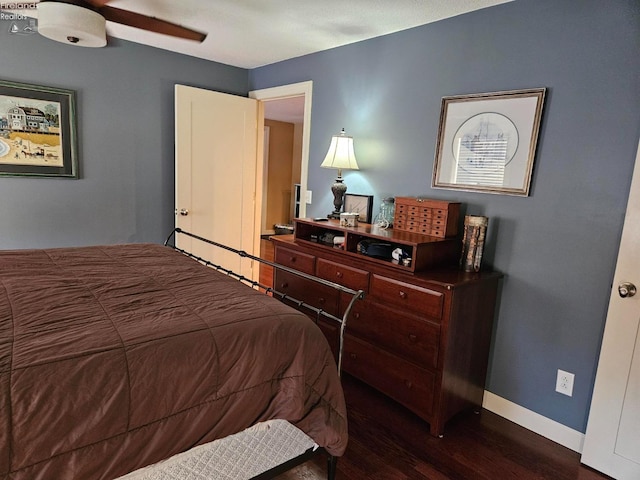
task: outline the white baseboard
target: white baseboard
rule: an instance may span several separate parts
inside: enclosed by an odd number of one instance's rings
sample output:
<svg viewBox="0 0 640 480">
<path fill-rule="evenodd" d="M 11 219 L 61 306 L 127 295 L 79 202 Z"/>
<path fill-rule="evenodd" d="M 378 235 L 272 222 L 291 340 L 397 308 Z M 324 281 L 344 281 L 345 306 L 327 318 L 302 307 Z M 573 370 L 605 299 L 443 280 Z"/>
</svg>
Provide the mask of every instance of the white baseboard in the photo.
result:
<svg viewBox="0 0 640 480">
<path fill-rule="evenodd" d="M 579 453 L 582 453 L 585 434 L 577 431 L 496 395 L 488 391 L 484 391 L 483 408 L 488 410 L 511 421 L 570 449 Z"/>
</svg>

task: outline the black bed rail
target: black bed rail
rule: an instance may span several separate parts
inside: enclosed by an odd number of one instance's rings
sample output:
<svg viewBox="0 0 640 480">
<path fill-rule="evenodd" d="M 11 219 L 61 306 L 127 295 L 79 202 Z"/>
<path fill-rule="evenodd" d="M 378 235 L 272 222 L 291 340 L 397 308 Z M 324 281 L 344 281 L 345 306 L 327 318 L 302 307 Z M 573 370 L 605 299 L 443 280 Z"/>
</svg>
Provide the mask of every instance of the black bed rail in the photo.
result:
<svg viewBox="0 0 640 480">
<path fill-rule="evenodd" d="M 276 263 L 214 241 L 186 231 L 180 228 L 174 228 L 163 244 L 205 265 L 222 272 L 254 288 L 259 288 L 283 301 L 292 302 L 297 308 L 309 310 L 314 313 L 317 319 L 321 316 L 340 323 L 340 328 L 337 365 L 339 376 L 342 371 L 342 360 L 344 341 L 344 333 L 351 310 L 356 301 L 364 298 L 365 294 L 364 290 L 354 290 L 344 286 Z M 350 295 L 351 299 L 341 318 L 315 306 L 278 291 L 270 286 L 264 285 L 257 281 L 235 272 L 176 246 L 177 234 L 181 234 L 236 254 L 242 258 L 246 258 L 321 284 Z M 173 237 L 174 242 L 170 242 Z"/>
</svg>

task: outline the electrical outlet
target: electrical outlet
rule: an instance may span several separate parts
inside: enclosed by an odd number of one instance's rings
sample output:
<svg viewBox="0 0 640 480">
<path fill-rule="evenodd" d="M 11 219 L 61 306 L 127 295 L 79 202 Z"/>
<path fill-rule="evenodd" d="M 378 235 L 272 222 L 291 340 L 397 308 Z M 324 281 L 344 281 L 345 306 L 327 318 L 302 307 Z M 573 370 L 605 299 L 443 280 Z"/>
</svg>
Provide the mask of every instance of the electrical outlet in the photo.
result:
<svg viewBox="0 0 640 480">
<path fill-rule="evenodd" d="M 305 201 L 307 204 L 311 204 L 312 202 L 312 192 L 311 190 L 307 190 L 306 193 L 306 197 Z"/>
<path fill-rule="evenodd" d="M 558 369 L 557 373 L 556 390 L 558 392 L 568 396 L 572 396 L 573 390 L 574 380 L 575 374 L 571 373 Z"/>
</svg>

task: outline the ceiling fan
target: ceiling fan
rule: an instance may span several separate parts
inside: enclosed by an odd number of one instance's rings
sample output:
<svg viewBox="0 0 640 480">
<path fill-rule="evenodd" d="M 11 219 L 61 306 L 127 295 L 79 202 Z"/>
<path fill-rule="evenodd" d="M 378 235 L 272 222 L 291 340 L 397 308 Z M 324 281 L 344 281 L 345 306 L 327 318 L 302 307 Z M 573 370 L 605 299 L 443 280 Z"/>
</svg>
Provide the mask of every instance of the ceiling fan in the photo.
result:
<svg viewBox="0 0 640 480">
<path fill-rule="evenodd" d="M 37 3 L 21 3 L 24 9 L 37 9 L 38 23 L 38 32 L 45 37 L 61 42 L 79 46 L 92 47 L 102 47 L 106 45 L 106 35 L 105 22 L 109 21 L 149 31 L 200 42 L 206 38 L 206 34 L 164 20 L 134 12 L 113 7 L 106 5 L 111 0 L 42 0 Z"/>
</svg>

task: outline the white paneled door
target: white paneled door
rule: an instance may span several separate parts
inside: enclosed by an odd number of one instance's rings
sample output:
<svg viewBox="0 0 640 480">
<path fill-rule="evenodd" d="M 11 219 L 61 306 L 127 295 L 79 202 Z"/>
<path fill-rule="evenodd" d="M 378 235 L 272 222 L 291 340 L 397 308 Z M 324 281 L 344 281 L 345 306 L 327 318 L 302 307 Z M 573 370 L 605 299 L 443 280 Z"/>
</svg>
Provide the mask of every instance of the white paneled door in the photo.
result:
<svg viewBox="0 0 640 480">
<path fill-rule="evenodd" d="M 582 457 L 581 462 L 619 480 L 640 480 L 640 293 L 634 293 L 634 286 L 640 288 L 640 148 L 639 144 L 616 269 L 610 301 Z"/>
<path fill-rule="evenodd" d="M 176 226 L 182 229 L 253 255 L 259 256 L 260 215 L 261 205 L 256 205 L 262 197 L 262 151 L 258 152 L 257 146 L 262 137 L 258 137 L 258 102 L 252 99 L 180 85 L 175 85 L 175 126 Z M 257 279 L 258 267 L 251 261 L 224 250 L 204 245 L 197 241 L 179 237 L 179 246 L 247 277 Z"/>
</svg>

